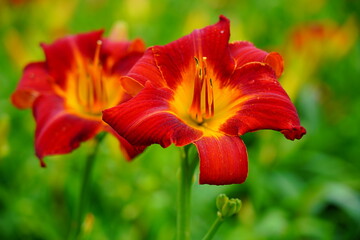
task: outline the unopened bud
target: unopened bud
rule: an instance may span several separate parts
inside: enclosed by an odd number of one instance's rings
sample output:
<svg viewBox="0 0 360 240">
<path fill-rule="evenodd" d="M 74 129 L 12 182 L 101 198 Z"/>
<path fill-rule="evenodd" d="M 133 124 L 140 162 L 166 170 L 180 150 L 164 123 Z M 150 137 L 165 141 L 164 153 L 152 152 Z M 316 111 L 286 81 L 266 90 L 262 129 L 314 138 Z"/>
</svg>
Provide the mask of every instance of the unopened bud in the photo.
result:
<svg viewBox="0 0 360 240">
<path fill-rule="evenodd" d="M 222 218 L 226 218 L 231 216 L 239 212 L 242 204 L 240 199 L 234 198 L 229 199 L 225 194 L 220 194 L 217 198 L 216 204 L 218 209 L 218 215 L 222 217 Z"/>
<path fill-rule="evenodd" d="M 229 198 L 224 194 L 219 194 L 217 198 L 216 199 L 216 205 L 218 210 L 221 211 L 221 210 L 225 204 L 229 201 Z"/>
</svg>

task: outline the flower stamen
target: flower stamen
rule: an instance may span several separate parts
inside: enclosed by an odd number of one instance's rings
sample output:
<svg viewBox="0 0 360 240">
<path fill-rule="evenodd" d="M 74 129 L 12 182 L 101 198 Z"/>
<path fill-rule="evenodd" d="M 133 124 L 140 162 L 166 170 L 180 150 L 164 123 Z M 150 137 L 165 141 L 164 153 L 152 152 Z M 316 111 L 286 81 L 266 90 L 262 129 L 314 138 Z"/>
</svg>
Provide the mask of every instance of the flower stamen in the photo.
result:
<svg viewBox="0 0 360 240">
<path fill-rule="evenodd" d="M 96 42 L 96 47 L 94 57 L 88 64 L 82 61 L 78 61 L 78 72 L 77 77 L 78 81 L 77 88 L 77 98 L 82 107 L 84 112 L 91 115 L 97 115 L 101 114 L 101 112 L 107 105 L 108 100 L 107 91 L 104 85 L 103 75 L 103 71 L 102 66 L 100 60 L 100 54 L 102 43 L 101 39 Z"/>
<path fill-rule="evenodd" d="M 195 76 L 194 85 L 193 99 L 189 111 L 190 117 L 194 120 L 201 126 L 207 119 L 211 118 L 214 114 L 214 103 L 213 86 L 212 79 L 208 77 L 207 66 L 206 62 L 207 58 L 202 56 L 201 63 L 197 57 L 194 57 L 196 68 Z"/>
</svg>

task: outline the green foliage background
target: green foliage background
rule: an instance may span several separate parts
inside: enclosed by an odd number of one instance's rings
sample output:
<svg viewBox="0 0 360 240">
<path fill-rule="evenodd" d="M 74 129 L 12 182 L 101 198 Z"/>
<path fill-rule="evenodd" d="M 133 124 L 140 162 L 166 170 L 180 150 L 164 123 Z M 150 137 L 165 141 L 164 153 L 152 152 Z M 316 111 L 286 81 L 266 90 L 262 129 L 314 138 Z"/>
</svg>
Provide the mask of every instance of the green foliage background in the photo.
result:
<svg viewBox="0 0 360 240">
<path fill-rule="evenodd" d="M 89 140 L 71 154 L 46 158 L 47 168 L 42 169 L 34 155 L 33 140 L 35 124 L 30 110 L 20 111 L 11 105 L 9 98 L 19 79 L 26 63 L 44 59 L 39 42 L 50 43 L 59 37 L 102 28 L 108 33 L 115 22 L 120 20 L 128 23 L 129 38 L 142 37 L 148 46 L 168 43 L 198 28 L 217 22 L 220 13 L 231 19 L 231 40 L 249 40 L 261 49 L 281 52 L 285 59 L 285 70 L 281 81 L 297 106 L 302 123 L 308 132 L 302 140 L 293 142 L 286 140 L 278 132 L 266 131 L 245 134 L 244 140 L 248 147 L 250 167 L 248 180 L 243 185 L 219 186 L 198 185 L 195 178 L 192 200 L 192 239 L 201 239 L 216 216 L 215 198 L 220 192 L 243 200 L 243 207 L 239 215 L 225 222 L 214 239 L 245 240 L 314 239 L 360 239 L 360 137 L 360 47 L 358 35 L 360 11 L 359 1 L 353 0 L 246 1 L 226 0 L 193 1 L 157 0 L 78 0 L 74 1 L 18 0 L 0 0 L 0 239 L 66 239 L 76 206 L 86 155 L 94 143 Z M 102 145 L 97 159 L 88 201 L 88 209 L 82 239 L 122 239 L 127 240 L 150 239 L 164 240 L 173 239 L 175 230 L 177 175 L 179 160 L 179 151 L 174 146 L 164 150 L 158 146 L 152 146 L 142 155 L 130 163 L 124 160 L 117 149 L 117 142 L 108 135 Z M 307 26 L 316 23 L 346 30 L 342 41 L 332 44 L 332 34 L 319 40 L 312 36 L 308 39 L 308 56 L 291 48 L 291 34 L 300 26 Z"/>
</svg>

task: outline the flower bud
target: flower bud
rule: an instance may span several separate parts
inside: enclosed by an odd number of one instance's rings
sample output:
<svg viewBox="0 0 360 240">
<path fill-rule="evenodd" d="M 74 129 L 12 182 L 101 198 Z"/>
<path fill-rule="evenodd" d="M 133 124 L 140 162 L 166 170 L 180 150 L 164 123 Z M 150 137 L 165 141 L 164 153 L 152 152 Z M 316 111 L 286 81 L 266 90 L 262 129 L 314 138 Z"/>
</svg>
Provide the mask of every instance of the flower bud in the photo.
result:
<svg viewBox="0 0 360 240">
<path fill-rule="evenodd" d="M 224 194 L 219 194 L 217 198 L 216 199 L 216 205 L 218 210 L 221 211 L 221 210 L 225 204 L 229 201 L 229 198 Z"/>
<path fill-rule="evenodd" d="M 216 203 L 218 210 L 218 215 L 222 218 L 226 218 L 231 216 L 239 212 L 241 208 L 242 203 L 240 199 L 234 198 L 229 199 L 225 194 L 221 194 L 217 197 L 216 202 Z"/>
</svg>

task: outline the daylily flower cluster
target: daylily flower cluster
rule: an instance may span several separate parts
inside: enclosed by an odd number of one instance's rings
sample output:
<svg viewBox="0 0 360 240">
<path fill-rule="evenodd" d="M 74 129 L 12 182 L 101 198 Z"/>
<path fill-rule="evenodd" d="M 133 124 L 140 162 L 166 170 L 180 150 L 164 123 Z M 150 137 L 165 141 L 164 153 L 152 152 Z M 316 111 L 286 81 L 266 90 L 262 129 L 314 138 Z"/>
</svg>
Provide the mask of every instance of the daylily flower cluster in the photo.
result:
<svg viewBox="0 0 360 240">
<path fill-rule="evenodd" d="M 200 165 L 200 184 L 231 184 L 244 182 L 248 172 L 248 164 L 246 148 L 240 136 L 246 133 L 262 129 L 271 129 L 279 131 L 290 140 L 299 139 L 307 132 L 300 124 L 296 109 L 278 81 L 283 71 L 283 61 L 281 56 L 274 52 L 268 53 L 257 48 L 252 44 L 244 41 L 229 43 L 230 25 L 228 18 L 221 16 L 218 23 L 194 31 L 190 34 L 166 45 L 149 47 L 144 53 L 144 44 L 139 40 L 128 42 L 113 42 L 101 37 L 101 32 L 82 34 L 61 39 L 50 45 L 42 45 L 46 56 L 46 62 L 31 63 L 27 66 L 17 89 L 12 97 L 13 103 L 20 108 L 32 107 L 37 125 L 35 146 L 37 155 L 41 160 L 46 155 L 67 153 L 78 147 L 80 142 L 90 139 L 100 131 L 109 131 L 118 138 L 128 159 L 133 158 L 151 144 L 160 144 L 163 148 L 173 144 L 180 146 L 195 144 L 199 153 Z"/>
</svg>

